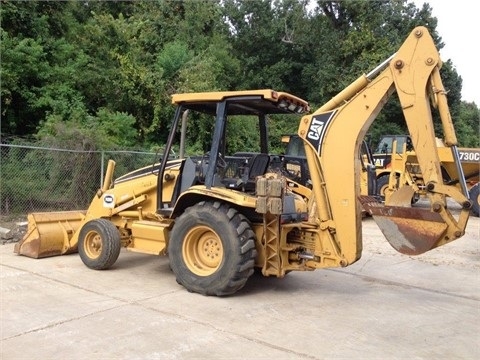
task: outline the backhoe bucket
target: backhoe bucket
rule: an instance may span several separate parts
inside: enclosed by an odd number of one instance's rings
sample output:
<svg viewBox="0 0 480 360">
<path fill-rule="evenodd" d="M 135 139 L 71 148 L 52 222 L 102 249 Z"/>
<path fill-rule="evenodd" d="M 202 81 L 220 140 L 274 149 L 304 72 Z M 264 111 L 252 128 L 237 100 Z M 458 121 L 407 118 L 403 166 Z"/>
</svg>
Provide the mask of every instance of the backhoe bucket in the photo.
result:
<svg viewBox="0 0 480 360">
<path fill-rule="evenodd" d="M 367 196 L 361 196 L 360 200 L 364 209 L 372 215 L 378 226 L 392 247 L 402 254 L 411 255 L 418 255 L 426 252 L 438 246 L 439 241 L 443 238 L 447 229 L 447 225 L 439 214 L 426 209 L 419 208 L 392 206 L 387 206 L 380 203 L 377 200 Z"/>
<path fill-rule="evenodd" d="M 65 212 L 54 212 L 32 213 L 28 215 L 28 227 L 27 232 L 21 241 L 15 245 L 14 252 L 26 256 L 33 258 L 40 258 L 66 254 L 76 252 L 77 250 L 76 243 L 74 246 L 70 245 L 70 240 L 84 220 L 86 211 L 67 211 Z"/>
</svg>

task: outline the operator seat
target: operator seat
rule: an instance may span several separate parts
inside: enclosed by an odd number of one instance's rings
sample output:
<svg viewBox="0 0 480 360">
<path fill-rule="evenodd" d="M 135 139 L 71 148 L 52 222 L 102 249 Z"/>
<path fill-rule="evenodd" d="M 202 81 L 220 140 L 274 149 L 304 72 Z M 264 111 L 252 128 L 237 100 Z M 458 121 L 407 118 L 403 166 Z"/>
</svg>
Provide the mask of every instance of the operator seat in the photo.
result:
<svg viewBox="0 0 480 360">
<path fill-rule="evenodd" d="M 244 191 L 251 191 L 255 189 L 255 181 L 257 177 L 265 174 L 268 168 L 270 160 L 270 155 L 263 153 L 259 153 L 252 156 L 252 157 L 249 161 L 245 170 L 245 174 L 243 179 L 243 183 Z"/>
</svg>

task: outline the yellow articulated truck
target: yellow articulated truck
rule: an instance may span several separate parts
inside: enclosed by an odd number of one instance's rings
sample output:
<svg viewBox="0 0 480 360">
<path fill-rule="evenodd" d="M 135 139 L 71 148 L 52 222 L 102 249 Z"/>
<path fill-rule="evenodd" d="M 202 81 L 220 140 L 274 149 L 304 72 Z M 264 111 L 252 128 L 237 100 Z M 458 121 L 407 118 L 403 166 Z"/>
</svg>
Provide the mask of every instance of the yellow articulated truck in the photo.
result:
<svg viewBox="0 0 480 360">
<path fill-rule="evenodd" d="M 86 266 L 93 269 L 107 269 L 115 263 L 122 248 L 147 254 L 167 256 L 176 281 L 189 291 L 206 295 L 221 296 L 233 294 L 241 289 L 256 269 L 265 276 L 283 277 L 289 272 L 348 266 L 360 259 L 362 252 L 362 207 L 368 209 L 392 246 L 400 252 L 409 255 L 420 254 L 464 236 L 471 206 L 467 194 L 456 186 L 443 183 L 435 140 L 430 101 L 439 109 L 447 143 L 458 163 L 455 135 L 440 74 L 441 59 L 426 27 L 416 27 L 396 53 L 369 73 L 360 77 L 319 109 L 311 113 L 307 102 L 291 94 L 268 89 L 256 90 L 177 94 L 171 96 L 176 111 L 161 161 L 113 179 L 115 162 L 109 162 L 103 186 L 94 195 L 88 210 L 77 212 L 33 213 L 28 216 L 28 232 L 15 248 L 16 253 L 35 258 L 73 253 L 77 252 Z M 387 205 L 360 194 L 359 174 L 361 170 L 360 149 L 365 134 L 389 96 L 397 92 L 427 189 L 425 208 Z M 290 114 L 299 118 L 298 136 L 303 140 L 311 181 L 311 188 L 290 181 L 278 171 L 272 171 L 269 155 L 267 117 L 274 121 L 275 114 Z M 202 155 L 168 159 L 171 150 L 191 121 L 212 121 L 211 147 Z M 228 128 L 234 121 L 253 121 L 256 127 L 251 129 L 259 138 L 258 149 L 253 149 L 246 162 L 229 162 Z M 460 204 L 459 214 L 452 214 L 446 202 L 447 196 Z"/>
<path fill-rule="evenodd" d="M 382 137 L 376 150 L 372 155 L 376 169 L 377 183 L 377 194 L 383 197 L 387 197 L 398 189 L 401 185 L 405 184 L 414 185 L 415 191 L 413 198 L 414 202 L 425 193 L 425 184 L 423 180 L 423 176 L 419 168 L 418 163 L 411 139 L 409 135 L 386 135 Z M 459 181 L 458 174 L 463 175 L 472 204 L 472 212 L 475 216 L 479 216 L 480 200 L 479 196 L 480 166 L 480 148 L 470 148 L 458 147 L 458 156 L 460 163 L 457 162 L 452 153 L 450 147 L 446 146 L 443 140 L 437 138 L 436 141 L 439 159 L 444 182 L 450 184 L 457 184 L 459 187 L 463 182 Z M 457 170 L 458 163 L 461 167 L 461 171 Z M 392 153 L 395 155 L 392 160 Z"/>
</svg>

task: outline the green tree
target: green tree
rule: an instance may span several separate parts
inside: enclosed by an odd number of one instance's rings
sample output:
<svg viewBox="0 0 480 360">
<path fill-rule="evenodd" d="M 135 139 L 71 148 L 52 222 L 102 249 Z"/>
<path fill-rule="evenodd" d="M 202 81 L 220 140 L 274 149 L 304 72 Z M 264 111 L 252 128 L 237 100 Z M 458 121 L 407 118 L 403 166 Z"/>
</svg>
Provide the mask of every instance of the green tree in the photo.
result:
<svg viewBox="0 0 480 360">
<path fill-rule="evenodd" d="M 63 16 L 65 11 L 70 7 L 60 2 L 21 1 L 23 2 L 2 1 L 0 10 L 1 61 L 1 94 L 2 120 L 1 129 L 3 134 L 12 135 L 31 135 L 35 132 L 40 121 L 44 118 L 46 109 L 40 99 L 44 93 L 44 87 L 52 83 L 51 76 L 56 74 L 52 70 L 51 64 L 58 60 L 56 42 L 61 40 L 68 30 L 67 17 Z"/>
<path fill-rule="evenodd" d="M 23 135 L 35 133 L 38 121 L 43 115 L 41 110 L 37 106 L 37 101 L 41 94 L 42 85 L 47 79 L 47 73 L 46 69 L 48 65 L 45 58 L 46 57 L 43 46 L 34 39 L 29 38 L 23 39 L 11 37 L 4 30 L 0 30 L 1 41 L 0 50 L 2 55 L 1 78 L 1 130 L 4 135 Z"/>
<path fill-rule="evenodd" d="M 210 0 L 154 0 L 150 1 L 21 1 L 2 1 L 0 9 L 1 65 L 1 136 L 28 136 L 47 133 L 52 121 L 82 127 L 86 119 L 98 118 L 101 112 L 115 116 L 122 113 L 135 121 L 127 127 L 136 135 L 112 143 L 149 148 L 161 146 L 166 138 L 174 110 L 171 104 L 171 95 L 177 92 L 269 88 L 291 92 L 310 101 L 313 108 L 327 101 L 360 75 L 372 69 L 394 52 L 415 25 L 428 26 L 440 50 L 444 44 L 436 29 L 436 20 L 428 3 L 419 8 L 405 0 L 375 0 L 315 1 L 313 9 L 307 0 Z M 459 138 L 462 143 L 476 130 L 469 119 L 472 113 L 460 102 L 462 81 L 451 62 L 446 60 L 441 71 L 452 115 L 459 127 Z M 370 131 L 374 137 L 387 129 L 393 132 L 406 132 L 398 103 L 393 102 L 388 104 Z M 200 119 L 187 140 L 195 148 L 202 148 L 208 140 L 209 120 Z M 278 134 L 292 129 L 291 123 L 280 118 L 273 128 Z M 248 137 L 249 127 L 238 126 L 238 139 Z M 126 136 L 118 131 L 115 136 Z"/>
<path fill-rule="evenodd" d="M 466 102 L 462 102 L 459 107 L 458 113 L 458 117 L 452 117 L 454 124 L 457 136 L 459 142 L 459 146 L 466 147 L 471 147 L 480 148 L 480 109 L 473 103 Z"/>
</svg>

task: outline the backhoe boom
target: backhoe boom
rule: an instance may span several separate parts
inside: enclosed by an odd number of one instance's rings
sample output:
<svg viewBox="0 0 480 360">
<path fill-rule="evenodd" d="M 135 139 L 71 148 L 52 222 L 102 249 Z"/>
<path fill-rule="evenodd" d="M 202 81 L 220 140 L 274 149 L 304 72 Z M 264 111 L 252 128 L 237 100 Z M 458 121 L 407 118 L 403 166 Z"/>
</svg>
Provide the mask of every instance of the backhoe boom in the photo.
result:
<svg viewBox="0 0 480 360">
<path fill-rule="evenodd" d="M 429 96 L 433 94 L 434 104 L 439 110 L 445 135 L 455 154 L 456 140 L 444 90 L 439 73 L 441 62 L 438 52 L 431 37 L 426 28 L 417 26 L 411 33 L 396 54 L 369 75 L 363 75 L 329 102 L 310 115 L 304 116 L 299 127 L 298 134 L 304 139 L 308 164 L 312 177 L 313 187 L 320 223 L 329 223 L 328 236 L 333 235 L 347 262 L 351 263 L 358 259 L 361 253 L 360 214 L 361 209 L 357 200 L 360 196 L 359 178 L 360 170 L 359 154 L 361 143 L 369 127 L 391 95 L 397 93 L 427 186 L 430 208 L 407 209 L 397 206 L 384 206 L 365 198 L 361 199 L 365 208 L 370 211 L 392 246 L 402 253 L 419 254 L 458 238 L 464 234 L 471 205 L 464 190 L 463 194 L 452 186 L 444 185 L 437 151 Z M 462 208 L 458 221 L 453 217 L 446 205 L 447 195 L 459 202 Z M 351 241 L 353 233 L 357 233 L 356 242 Z"/>
</svg>

